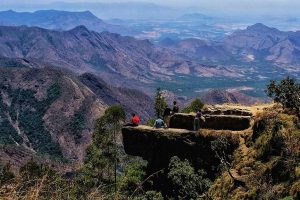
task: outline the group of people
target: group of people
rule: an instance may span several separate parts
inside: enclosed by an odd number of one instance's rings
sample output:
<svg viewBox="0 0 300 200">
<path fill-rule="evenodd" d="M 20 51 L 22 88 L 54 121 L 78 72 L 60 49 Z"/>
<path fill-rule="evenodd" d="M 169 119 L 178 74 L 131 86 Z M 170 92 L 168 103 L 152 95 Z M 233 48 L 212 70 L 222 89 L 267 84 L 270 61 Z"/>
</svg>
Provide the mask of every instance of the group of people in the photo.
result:
<svg viewBox="0 0 300 200">
<path fill-rule="evenodd" d="M 164 111 L 163 115 L 163 119 L 160 117 L 157 118 L 154 123 L 153 128 L 168 128 L 170 119 L 170 117 L 174 114 L 179 112 L 179 107 L 176 101 L 174 101 L 173 104 L 173 108 L 171 109 L 167 106 Z M 199 109 L 196 114 L 194 120 L 194 130 L 196 131 L 200 129 L 200 121 L 204 119 L 203 118 L 201 110 Z M 132 113 L 132 115 L 131 122 L 125 125 L 128 126 L 138 126 L 140 119 L 135 113 Z"/>
<path fill-rule="evenodd" d="M 173 103 L 173 107 L 171 110 L 170 108 L 167 104 L 167 106 L 164 111 L 163 115 L 163 119 L 162 120 L 159 116 L 158 119 L 156 119 L 154 123 L 153 128 L 167 128 L 169 125 L 170 116 L 174 114 L 179 112 L 179 107 L 176 101 L 174 101 Z"/>
</svg>

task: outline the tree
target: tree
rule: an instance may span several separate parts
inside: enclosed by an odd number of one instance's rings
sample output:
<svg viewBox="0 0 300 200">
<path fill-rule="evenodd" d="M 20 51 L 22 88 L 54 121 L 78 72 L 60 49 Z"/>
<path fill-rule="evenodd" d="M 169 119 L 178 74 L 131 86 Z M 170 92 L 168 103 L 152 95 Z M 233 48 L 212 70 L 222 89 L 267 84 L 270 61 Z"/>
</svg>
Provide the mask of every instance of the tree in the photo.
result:
<svg viewBox="0 0 300 200">
<path fill-rule="evenodd" d="M 198 110 L 202 109 L 204 105 L 202 101 L 199 99 L 197 98 L 193 100 L 188 106 L 184 108 L 182 112 L 187 113 L 193 112 L 197 112 Z"/>
<path fill-rule="evenodd" d="M 224 136 L 221 136 L 217 139 L 211 142 L 211 149 L 215 152 L 215 156 L 219 159 L 221 164 L 220 166 L 226 170 L 236 186 L 242 185 L 240 186 L 245 186 L 245 183 L 242 181 L 236 179 L 233 175 L 230 170 L 232 167 L 232 163 L 230 162 L 232 158 L 231 157 L 228 153 L 229 149 L 230 149 L 230 145 L 229 141 L 227 137 L 223 135 Z"/>
<path fill-rule="evenodd" d="M 162 117 L 164 112 L 165 108 L 167 108 L 167 104 L 164 97 L 162 96 L 162 92 L 160 88 L 157 88 L 155 99 L 155 109 L 156 117 L 158 118 Z"/>
<path fill-rule="evenodd" d="M 280 103 L 282 104 L 284 108 L 286 108 L 296 110 L 298 118 L 299 116 L 300 118 L 300 84 L 299 84 L 292 78 L 288 77 L 277 83 L 276 81 L 272 80 L 270 82 L 267 86 L 267 88 L 266 92 L 268 96 L 272 98 L 275 102 Z"/>
<path fill-rule="evenodd" d="M 197 173 L 195 170 L 190 164 L 188 160 L 181 161 L 177 156 L 173 156 L 175 157 L 172 157 L 169 164 L 169 168 L 168 179 L 170 182 L 172 190 L 172 195 L 178 199 L 196 199 L 197 197 L 208 189 L 210 184 L 210 180 L 203 177 L 206 175 L 205 171 L 201 170 L 200 169 Z"/>
<path fill-rule="evenodd" d="M 235 180 L 235 179 L 230 171 L 231 165 L 230 161 L 230 157 L 227 152 L 230 145 L 228 139 L 225 137 L 227 136 L 220 136 L 219 138 L 211 142 L 211 148 L 215 153 L 216 157 L 220 160 L 221 164 L 222 167 L 225 168 L 228 173 L 233 180 Z"/>
<path fill-rule="evenodd" d="M 117 189 L 117 165 L 118 161 L 117 156 L 118 149 L 117 144 L 117 134 L 120 133 L 121 125 L 121 123 L 125 121 L 125 117 L 126 117 L 124 109 L 120 106 L 119 105 L 115 105 L 110 107 L 105 111 L 105 114 L 108 120 L 108 124 L 112 125 L 111 129 L 112 129 L 113 134 L 114 152 L 114 159 L 115 157 L 114 165 L 115 173 L 114 171 L 115 187 L 115 192 Z"/>
<path fill-rule="evenodd" d="M 124 173 L 121 177 L 120 175 L 119 187 L 120 191 L 124 194 L 128 196 L 134 193 L 139 187 L 143 180 L 146 174 L 146 170 L 147 164 L 145 161 L 138 159 L 139 160 L 134 160 L 130 162 L 125 166 Z"/>
<path fill-rule="evenodd" d="M 125 120 L 125 112 L 121 106 L 117 105 L 113 105 L 106 110 L 103 116 L 99 118 L 96 122 L 95 128 L 93 136 L 93 141 L 91 145 L 87 148 L 84 167 L 82 171 L 84 175 L 83 178 L 87 188 L 96 187 L 102 183 L 107 184 L 111 184 L 113 181 L 115 186 L 115 192 L 117 189 L 117 168 L 119 157 L 117 140 L 121 129 L 121 125 Z M 111 178 L 113 174 L 114 178 Z"/>
</svg>

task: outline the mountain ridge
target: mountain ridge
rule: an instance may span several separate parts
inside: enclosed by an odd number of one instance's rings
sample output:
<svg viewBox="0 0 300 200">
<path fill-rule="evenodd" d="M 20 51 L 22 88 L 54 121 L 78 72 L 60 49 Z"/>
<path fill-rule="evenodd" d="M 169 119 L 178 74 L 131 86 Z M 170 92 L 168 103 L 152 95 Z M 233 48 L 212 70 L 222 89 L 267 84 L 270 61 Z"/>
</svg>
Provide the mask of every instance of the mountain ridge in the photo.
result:
<svg viewBox="0 0 300 200">
<path fill-rule="evenodd" d="M 34 12 L 17 12 L 12 10 L 4 11 L 0 12 L 0 25 L 11 26 L 21 26 L 19 25 L 35 26 L 48 29 L 59 30 L 64 31 L 69 30 L 81 25 L 85 25 L 90 29 L 99 32 L 107 31 L 109 32 L 118 33 L 124 35 L 131 35 L 135 32 L 125 26 L 115 25 L 108 24 L 94 15 L 93 13 L 88 10 L 84 11 L 74 12 L 58 10 L 50 9 L 52 10 L 38 10 Z"/>
<path fill-rule="evenodd" d="M 240 65 L 250 63 L 261 63 L 268 62 L 271 64 L 299 64 L 300 50 L 299 39 L 300 32 L 298 31 L 293 32 L 289 31 L 282 31 L 265 25 L 261 23 L 257 23 L 242 30 L 238 30 L 227 36 L 219 41 L 208 41 L 196 39 L 187 47 L 183 46 L 191 39 L 186 39 L 173 44 L 171 48 L 177 51 L 181 54 L 185 54 L 189 57 L 194 58 L 199 57 L 200 60 L 205 61 L 210 61 L 214 63 L 224 64 L 228 64 L 233 61 L 239 63 Z"/>
<path fill-rule="evenodd" d="M 91 142 L 92 132 L 95 120 L 102 115 L 108 106 L 116 104 L 121 104 L 128 118 L 133 111 L 141 117 L 141 121 L 145 123 L 146 119 L 150 118 L 154 115 L 152 109 L 152 99 L 145 94 L 125 88 L 117 88 L 110 86 L 99 78 L 97 78 L 97 84 L 91 81 L 89 83 L 87 78 L 95 75 L 84 74 L 80 77 L 73 73 L 62 69 L 45 66 L 43 68 L 15 67 L 5 67 L 1 64 L 0 73 L 0 154 L 4 158 L 19 167 L 32 158 L 42 161 L 44 157 L 48 162 L 64 161 L 70 162 L 70 166 L 75 166 L 82 163 L 85 155 L 85 149 Z M 23 155 L 24 151 L 24 158 L 17 160 L 20 155 Z M 8 156 L 6 151 L 11 152 L 12 157 Z"/>
</svg>

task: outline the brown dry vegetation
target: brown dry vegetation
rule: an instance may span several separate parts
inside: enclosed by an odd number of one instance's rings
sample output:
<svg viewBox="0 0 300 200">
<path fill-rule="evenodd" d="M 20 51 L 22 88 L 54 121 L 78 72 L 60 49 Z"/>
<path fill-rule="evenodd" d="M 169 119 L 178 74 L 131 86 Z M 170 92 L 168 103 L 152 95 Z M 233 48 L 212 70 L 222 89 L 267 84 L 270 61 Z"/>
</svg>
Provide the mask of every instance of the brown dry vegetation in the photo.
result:
<svg viewBox="0 0 300 200">
<path fill-rule="evenodd" d="M 285 113 L 280 106 L 274 105 L 272 107 L 268 106 L 263 108 L 263 112 L 257 112 L 255 115 L 255 120 L 252 133 L 241 140 L 240 147 L 235 151 L 232 170 L 240 181 L 244 183 L 243 185 L 235 185 L 232 180 L 226 172 L 222 173 L 215 181 L 209 191 L 209 195 L 214 199 L 278 199 L 290 196 L 296 199 L 300 198 L 300 189 L 299 185 L 300 179 L 298 171 L 300 164 L 300 131 L 295 123 L 297 117 Z"/>
</svg>

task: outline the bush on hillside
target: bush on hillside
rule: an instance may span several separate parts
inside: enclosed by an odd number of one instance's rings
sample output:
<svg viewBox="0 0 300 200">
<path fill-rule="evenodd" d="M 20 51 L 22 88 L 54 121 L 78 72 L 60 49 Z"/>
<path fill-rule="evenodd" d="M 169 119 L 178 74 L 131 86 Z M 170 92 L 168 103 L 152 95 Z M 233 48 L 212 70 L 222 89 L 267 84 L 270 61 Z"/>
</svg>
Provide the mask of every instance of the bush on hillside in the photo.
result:
<svg viewBox="0 0 300 200">
<path fill-rule="evenodd" d="M 191 102 L 190 105 L 189 105 L 182 110 L 183 113 L 187 113 L 196 112 L 201 109 L 202 109 L 204 105 L 202 101 L 199 99 L 197 98 Z"/>
<path fill-rule="evenodd" d="M 286 108 L 291 109 L 296 111 L 298 116 L 300 116 L 300 84 L 296 82 L 296 80 L 292 78 L 288 77 L 279 82 L 279 83 L 273 80 L 267 85 L 267 89 L 266 92 L 268 96 L 272 98 L 275 102 L 280 103 L 282 104 L 284 108 Z"/>
<path fill-rule="evenodd" d="M 173 156 L 175 157 L 172 157 L 169 164 L 169 168 L 168 179 L 169 179 L 172 191 L 172 196 L 176 197 L 179 199 L 196 199 L 197 197 L 208 189 L 210 185 L 210 183 L 209 179 L 205 178 L 204 178 L 206 174 L 203 170 L 199 170 L 197 173 L 195 170 L 190 164 L 188 160 L 180 160 L 177 156 Z"/>
</svg>

